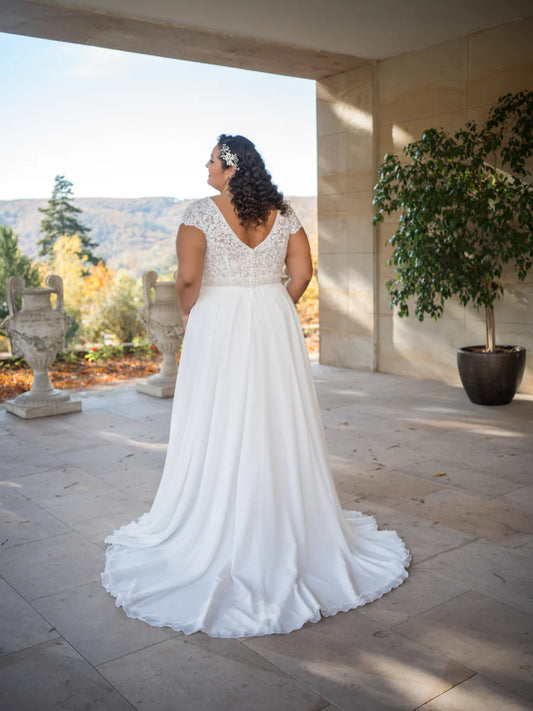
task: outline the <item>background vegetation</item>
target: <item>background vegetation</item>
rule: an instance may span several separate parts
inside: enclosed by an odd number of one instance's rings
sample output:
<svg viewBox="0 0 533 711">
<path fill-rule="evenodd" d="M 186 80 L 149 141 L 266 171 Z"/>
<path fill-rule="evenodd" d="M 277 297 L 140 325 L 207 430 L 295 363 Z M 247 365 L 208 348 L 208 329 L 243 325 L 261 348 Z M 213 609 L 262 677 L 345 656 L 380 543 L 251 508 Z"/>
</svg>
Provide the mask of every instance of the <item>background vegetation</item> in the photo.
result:
<svg viewBox="0 0 533 711">
<path fill-rule="evenodd" d="M 65 308 L 72 320 L 67 337 L 71 345 L 78 343 L 127 342 L 144 335 L 144 327 L 136 318 L 142 303 L 141 277 L 144 270 L 155 269 L 162 277 L 171 278 L 176 267 L 175 246 L 176 230 L 185 209 L 191 201 L 162 197 L 131 199 L 105 198 L 83 198 L 75 200 L 75 211 L 70 183 L 62 176 L 57 176 L 51 200 L 28 199 L 0 201 L 0 315 L 7 315 L 5 284 L 8 277 L 18 274 L 25 277 L 28 285 L 40 285 L 48 273 L 58 273 L 64 280 Z M 318 252 L 316 198 L 297 197 L 290 199 L 309 235 L 316 272 Z M 298 309 L 304 326 L 318 324 L 318 288 L 316 274 Z M 59 211 L 69 218 L 61 228 Z M 0 350 L 7 350 L 7 339 L 0 339 Z"/>
<path fill-rule="evenodd" d="M 91 238 L 99 245 L 94 251 L 113 269 L 125 269 L 137 280 L 145 270 L 154 269 L 161 273 L 173 272 L 176 265 L 174 247 L 176 230 L 185 209 L 192 200 L 181 200 L 169 197 L 145 198 L 75 198 L 75 205 L 82 210 L 81 220 L 91 231 Z M 22 199 L 18 200 L 0 200 L 0 222 L 10 226 L 18 234 L 20 251 L 33 259 L 38 258 L 41 221 L 43 216 L 38 208 L 46 208 L 48 202 L 44 199 Z M 289 199 L 304 225 L 313 245 L 317 243 L 316 197 L 294 197 Z"/>
</svg>

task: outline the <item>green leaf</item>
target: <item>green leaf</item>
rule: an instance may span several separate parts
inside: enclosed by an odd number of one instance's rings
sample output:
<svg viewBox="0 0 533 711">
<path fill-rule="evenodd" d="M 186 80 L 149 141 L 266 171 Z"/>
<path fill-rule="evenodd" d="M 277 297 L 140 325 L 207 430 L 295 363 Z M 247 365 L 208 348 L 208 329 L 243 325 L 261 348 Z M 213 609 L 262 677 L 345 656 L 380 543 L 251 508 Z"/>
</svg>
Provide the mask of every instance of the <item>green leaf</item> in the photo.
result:
<svg viewBox="0 0 533 711">
<path fill-rule="evenodd" d="M 402 162 L 395 156 L 387 155 L 379 171 L 379 179 L 374 192 L 374 224 L 382 222 L 385 214 L 398 213 L 399 227 L 388 242 L 395 249 L 387 265 L 395 267 L 396 277 L 387 283 L 392 305 L 397 306 L 399 316 L 409 316 L 408 302 L 414 301 L 416 314 L 421 321 L 426 314 L 438 320 L 442 315 L 445 301 L 455 295 L 463 305 L 493 308 L 494 302 L 504 291 L 499 281 L 505 264 L 513 264 L 518 279 L 524 279 L 533 264 L 533 187 L 525 179 L 529 173 L 526 167 L 528 158 L 533 154 L 533 92 L 526 91 L 501 97 L 482 126 L 470 121 L 452 135 L 433 127 L 426 129 L 420 139 L 404 147 Z"/>
</svg>

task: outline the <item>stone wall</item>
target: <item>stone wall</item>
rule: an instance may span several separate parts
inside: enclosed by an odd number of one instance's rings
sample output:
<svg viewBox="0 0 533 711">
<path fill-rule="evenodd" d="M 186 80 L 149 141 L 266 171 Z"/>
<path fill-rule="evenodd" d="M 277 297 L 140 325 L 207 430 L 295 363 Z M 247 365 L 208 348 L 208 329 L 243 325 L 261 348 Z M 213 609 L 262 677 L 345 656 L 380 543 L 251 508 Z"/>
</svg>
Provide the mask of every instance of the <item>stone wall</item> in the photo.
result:
<svg viewBox="0 0 533 711">
<path fill-rule="evenodd" d="M 325 363 L 360 369 L 372 368 L 375 359 L 374 350 L 375 337 L 374 270 L 376 253 L 372 225 L 372 190 L 375 166 L 373 146 L 373 111 L 374 81 L 372 65 L 367 65 L 329 78 L 317 84 L 318 180 L 318 205 L 321 359 Z"/>
<path fill-rule="evenodd" d="M 378 167 L 386 152 L 398 152 L 405 143 L 417 139 L 426 128 L 433 126 L 455 131 L 469 119 L 483 121 L 490 107 L 504 93 L 533 88 L 533 17 L 375 63 L 373 67 L 366 67 L 324 79 L 318 83 L 319 211 L 319 256 L 321 359 L 323 363 L 458 382 L 455 350 L 461 346 L 485 342 L 484 314 L 450 301 L 441 320 L 400 319 L 391 312 L 385 283 L 392 272 L 385 265 L 391 250 L 384 245 L 395 229 L 392 219 L 374 230 L 370 224 L 372 214 L 371 195 Z M 528 364 L 520 392 L 533 393 L 533 273 L 526 282 L 515 283 L 509 276 L 507 294 L 496 306 L 497 343 L 520 344 L 529 350 Z"/>
</svg>

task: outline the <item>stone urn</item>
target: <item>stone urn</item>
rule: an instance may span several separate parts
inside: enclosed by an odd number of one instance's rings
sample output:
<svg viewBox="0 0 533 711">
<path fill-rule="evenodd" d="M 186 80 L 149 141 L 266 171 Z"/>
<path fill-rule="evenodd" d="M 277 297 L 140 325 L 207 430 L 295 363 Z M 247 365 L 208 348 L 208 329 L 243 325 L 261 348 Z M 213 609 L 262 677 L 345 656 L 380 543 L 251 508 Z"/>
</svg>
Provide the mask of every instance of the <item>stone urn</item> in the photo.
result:
<svg viewBox="0 0 533 711">
<path fill-rule="evenodd" d="M 46 279 L 46 287 L 25 288 L 24 278 L 17 276 L 9 278 L 7 284 L 7 293 L 9 316 L 2 322 L 1 326 L 11 340 L 13 354 L 23 358 L 33 371 L 33 382 L 31 390 L 18 396 L 14 400 L 6 401 L 6 410 L 23 418 L 32 418 L 81 411 L 81 401 L 77 398 L 73 398 L 67 393 L 53 388 L 50 381 L 48 370 L 59 352 L 64 349 L 64 340 L 70 318 L 63 311 L 63 283 L 61 277 L 50 274 Z M 52 308 L 50 298 L 53 293 L 57 295 L 55 308 Z M 17 310 L 17 296 L 22 296 L 22 308 Z"/>
<path fill-rule="evenodd" d="M 144 306 L 139 313 L 140 320 L 145 324 L 149 338 L 163 354 L 163 362 L 160 372 L 150 377 L 146 381 L 137 384 L 137 391 L 159 397 L 173 397 L 177 373 L 177 362 L 176 355 L 183 341 L 184 330 L 174 281 L 157 281 L 158 276 L 155 271 L 149 271 L 144 273 L 142 278 Z"/>
</svg>

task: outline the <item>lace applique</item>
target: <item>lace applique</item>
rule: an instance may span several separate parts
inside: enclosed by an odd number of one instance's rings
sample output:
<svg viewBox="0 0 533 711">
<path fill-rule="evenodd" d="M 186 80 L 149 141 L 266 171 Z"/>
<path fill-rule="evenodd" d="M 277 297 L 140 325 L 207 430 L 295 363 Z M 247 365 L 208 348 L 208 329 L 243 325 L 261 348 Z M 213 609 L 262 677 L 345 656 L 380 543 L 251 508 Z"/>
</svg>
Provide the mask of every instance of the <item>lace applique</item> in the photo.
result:
<svg viewBox="0 0 533 711">
<path fill-rule="evenodd" d="M 243 243 L 233 231 L 214 202 L 209 198 L 204 198 L 189 205 L 183 215 L 182 224 L 196 227 L 204 233 L 206 240 L 206 251 L 202 284 L 208 286 L 255 286 L 280 282 L 282 269 L 284 265 L 289 237 L 300 229 L 301 223 L 291 206 L 284 217 L 279 211 L 269 234 L 257 247 L 252 248 Z"/>
</svg>

